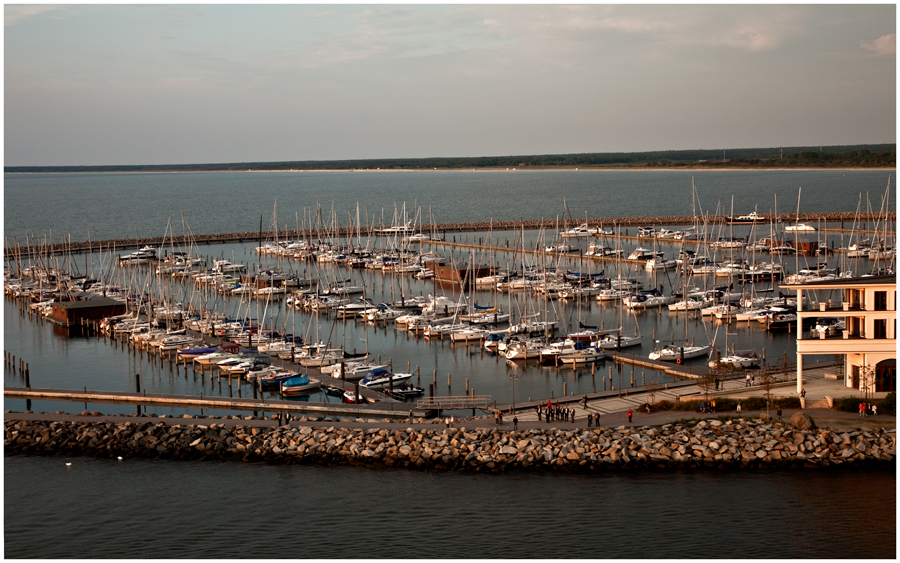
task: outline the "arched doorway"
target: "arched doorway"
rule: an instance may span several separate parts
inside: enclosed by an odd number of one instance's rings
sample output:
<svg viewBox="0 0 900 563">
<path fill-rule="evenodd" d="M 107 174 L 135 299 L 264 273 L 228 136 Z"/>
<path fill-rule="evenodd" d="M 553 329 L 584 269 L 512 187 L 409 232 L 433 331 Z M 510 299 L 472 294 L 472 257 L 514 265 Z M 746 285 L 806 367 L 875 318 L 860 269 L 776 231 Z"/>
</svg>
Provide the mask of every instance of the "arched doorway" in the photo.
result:
<svg viewBox="0 0 900 563">
<path fill-rule="evenodd" d="M 875 373 L 876 386 L 875 391 L 878 392 L 891 392 L 896 390 L 895 385 L 896 369 L 895 367 L 896 359 L 890 359 L 877 363 Z"/>
</svg>

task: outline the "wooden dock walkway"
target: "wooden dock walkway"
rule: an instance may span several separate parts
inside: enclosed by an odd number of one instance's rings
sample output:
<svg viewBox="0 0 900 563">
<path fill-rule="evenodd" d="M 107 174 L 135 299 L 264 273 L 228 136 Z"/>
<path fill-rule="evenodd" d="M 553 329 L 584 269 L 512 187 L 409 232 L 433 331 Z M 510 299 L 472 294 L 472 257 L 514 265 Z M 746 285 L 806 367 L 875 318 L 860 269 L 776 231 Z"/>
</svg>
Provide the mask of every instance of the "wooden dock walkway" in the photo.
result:
<svg viewBox="0 0 900 563">
<path fill-rule="evenodd" d="M 408 418 L 412 409 L 414 416 L 428 416 L 430 409 L 422 409 L 410 403 L 384 402 L 374 405 L 334 403 L 319 403 L 260 398 L 223 397 L 214 395 L 187 395 L 140 393 L 116 391 L 56 389 L 13 387 L 4 387 L 4 393 L 7 398 L 38 400 L 56 400 L 86 403 L 105 403 L 190 408 L 273 412 L 277 411 L 334 416 L 345 416 L 359 418 Z"/>
</svg>

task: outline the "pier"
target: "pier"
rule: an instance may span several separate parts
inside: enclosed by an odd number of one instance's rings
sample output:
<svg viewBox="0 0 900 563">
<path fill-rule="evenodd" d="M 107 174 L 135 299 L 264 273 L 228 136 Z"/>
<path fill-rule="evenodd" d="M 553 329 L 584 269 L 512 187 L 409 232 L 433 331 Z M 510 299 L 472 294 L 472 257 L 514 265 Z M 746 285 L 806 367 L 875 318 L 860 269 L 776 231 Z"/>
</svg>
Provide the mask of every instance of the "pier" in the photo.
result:
<svg viewBox="0 0 900 563">
<path fill-rule="evenodd" d="M 279 412 L 313 414 L 323 416 L 339 416 L 361 418 L 397 418 L 408 419 L 412 408 L 413 416 L 428 416 L 430 411 L 412 405 L 395 402 L 384 402 L 374 405 L 361 405 L 338 403 L 312 403 L 284 400 L 260 398 L 244 398 L 213 396 L 201 394 L 197 396 L 185 395 L 135 393 L 116 391 L 29 388 L 15 387 L 4 387 L 4 393 L 7 398 L 68 401 L 84 403 L 105 403 L 182 408 L 191 408 L 264 412 Z"/>
</svg>

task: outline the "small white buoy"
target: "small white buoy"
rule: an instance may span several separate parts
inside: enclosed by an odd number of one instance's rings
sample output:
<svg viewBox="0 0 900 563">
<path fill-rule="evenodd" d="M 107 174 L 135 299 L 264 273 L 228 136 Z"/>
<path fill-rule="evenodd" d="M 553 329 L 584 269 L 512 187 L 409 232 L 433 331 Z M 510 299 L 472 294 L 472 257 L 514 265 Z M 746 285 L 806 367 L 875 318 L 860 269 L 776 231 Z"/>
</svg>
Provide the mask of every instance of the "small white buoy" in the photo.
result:
<svg viewBox="0 0 900 563">
<path fill-rule="evenodd" d="M 121 461 L 123 459 L 122 456 L 118 456 L 118 460 Z"/>
<path fill-rule="evenodd" d="M 71 466 L 72 464 L 71 462 L 67 462 L 66 465 L 67 466 Z"/>
</svg>

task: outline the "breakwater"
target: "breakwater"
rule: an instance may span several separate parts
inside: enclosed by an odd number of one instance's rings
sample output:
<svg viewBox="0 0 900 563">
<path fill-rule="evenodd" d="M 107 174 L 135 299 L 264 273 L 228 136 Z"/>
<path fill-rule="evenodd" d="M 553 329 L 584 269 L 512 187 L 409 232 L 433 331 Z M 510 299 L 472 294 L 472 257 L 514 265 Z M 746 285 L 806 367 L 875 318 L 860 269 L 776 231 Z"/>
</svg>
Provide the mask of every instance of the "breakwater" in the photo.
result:
<svg viewBox="0 0 900 563">
<path fill-rule="evenodd" d="M 326 239 L 352 236 L 393 235 L 398 233 L 381 233 L 381 227 L 357 227 L 350 226 L 333 228 L 323 227 L 317 228 L 255 231 L 167 236 L 53 243 L 49 241 L 32 240 L 30 246 L 27 241 L 7 240 L 5 250 L 7 256 L 27 256 L 35 253 L 46 254 L 83 253 L 99 250 L 114 251 L 149 246 L 162 246 L 168 243 L 181 244 L 208 244 L 274 240 L 276 236 L 285 239 Z M 429 233 L 474 232 L 552 229 L 563 226 L 555 219 L 543 220 L 493 221 L 423 224 L 418 226 L 417 231 Z M 585 223 L 592 227 L 614 228 L 619 227 L 692 225 L 697 221 L 697 217 L 690 215 L 678 216 L 651 216 L 575 219 L 569 221 L 571 225 Z M 824 213 L 784 213 L 773 217 L 779 222 L 850 223 L 885 221 L 896 221 L 896 212 L 881 213 L 828 212 Z M 710 224 L 724 224 L 728 220 L 726 215 L 709 215 L 703 219 Z"/>
<path fill-rule="evenodd" d="M 424 429 L 271 427 L 221 423 L 191 424 L 186 419 L 169 422 L 98 422 L 5 420 L 5 455 L 76 456 L 265 462 L 279 464 L 340 464 L 484 472 L 500 472 L 528 470 L 594 472 L 623 468 L 673 469 L 686 468 L 742 469 L 763 468 L 822 468 L 836 465 L 895 464 L 896 435 L 883 429 L 843 431 L 819 429 L 806 413 L 796 413 L 789 423 L 766 418 L 709 419 L 693 424 L 667 424 L 660 427 L 589 428 L 573 430 L 541 429 L 511 431 L 488 427 Z"/>
</svg>

